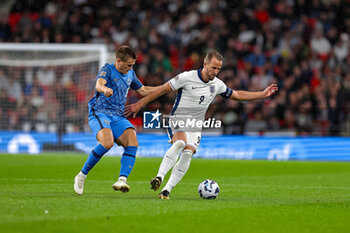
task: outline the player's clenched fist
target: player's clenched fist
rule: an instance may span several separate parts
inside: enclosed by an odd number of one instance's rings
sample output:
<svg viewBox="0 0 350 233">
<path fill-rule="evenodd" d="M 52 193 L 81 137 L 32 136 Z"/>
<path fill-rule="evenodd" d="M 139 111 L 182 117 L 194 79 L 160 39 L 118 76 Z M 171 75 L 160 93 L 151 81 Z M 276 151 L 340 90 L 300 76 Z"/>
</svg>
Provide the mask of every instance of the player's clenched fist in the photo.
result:
<svg viewBox="0 0 350 233">
<path fill-rule="evenodd" d="M 104 95 L 107 97 L 109 97 L 113 95 L 113 89 L 109 88 L 106 88 L 104 91 Z"/>
</svg>

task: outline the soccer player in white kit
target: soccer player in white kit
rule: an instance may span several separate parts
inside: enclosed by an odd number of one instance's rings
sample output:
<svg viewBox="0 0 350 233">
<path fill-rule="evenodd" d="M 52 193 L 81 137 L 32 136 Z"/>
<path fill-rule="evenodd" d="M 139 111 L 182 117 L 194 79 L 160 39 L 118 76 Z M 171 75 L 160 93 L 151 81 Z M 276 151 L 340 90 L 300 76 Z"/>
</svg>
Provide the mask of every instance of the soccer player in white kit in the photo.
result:
<svg viewBox="0 0 350 233">
<path fill-rule="evenodd" d="M 165 154 L 158 171 L 156 177 L 151 179 L 151 187 L 154 191 L 158 190 L 167 173 L 173 168 L 170 178 L 158 196 L 161 199 L 169 199 L 170 192 L 183 177 L 188 169 L 193 155 L 196 151 L 199 145 L 201 137 L 201 124 L 189 125 L 184 124 L 180 125 L 179 122 L 182 121 L 185 123 L 189 120 L 195 122 L 204 120 L 206 112 L 210 104 L 214 99 L 218 95 L 235 100 L 242 100 L 246 101 L 265 98 L 270 96 L 278 90 L 277 84 L 272 84 L 262 91 L 257 92 L 243 91 L 235 91 L 227 87 L 224 82 L 216 77 L 222 67 L 223 58 L 216 50 L 208 53 L 204 59 L 204 64 L 202 69 L 189 71 L 181 73 L 163 85 L 153 93 L 145 97 L 136 103 L 129 105 L 125 108 L 125 115 L 129 117 L 132 113 L 134 117 L 138 111 L 144 106 L 158 97 L 172 91 L 177 91 L 177 97 L 168 120 L 173 122 L 167 130 L 172 143 L 172 145 Z"/>
</svg>

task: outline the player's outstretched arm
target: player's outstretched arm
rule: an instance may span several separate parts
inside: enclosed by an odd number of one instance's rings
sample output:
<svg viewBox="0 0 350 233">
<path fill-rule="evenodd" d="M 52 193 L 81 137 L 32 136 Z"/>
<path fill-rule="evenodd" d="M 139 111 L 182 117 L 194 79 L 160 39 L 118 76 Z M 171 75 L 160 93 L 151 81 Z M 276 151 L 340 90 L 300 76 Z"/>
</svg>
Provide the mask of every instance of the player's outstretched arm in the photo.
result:
<svg viewBox="0 0 350 233">
<path fill-rule="evenodd" d="M 157 90 L 157 89 L 161 87 L 162 86 L 154 86 L 156 87 L 148 86 L 143 86 L 137 90 L 136 91 L 139 95 L 144 96 L 146 96 L 152 93 Z"/>
<path fill-rule="evenodd" d="M 246 101 L 260 99 L 268 97 L 272 95 L 278 91 L 278 87 L 277 84 L 272 84 L 265 89 L 265 90 L 257 92 L 243 91 L 233 91 L 230 97 L 230 99 L 237 100 Z"/>
<path fill-rule="evenodd" d="M 124 112 L 125 117 L 129 117 L 130 115 L 134 115 L 132 116 L 135 117 L 142 107 L 154 100 L 160 96 L 161 96 L 173 90 L 168 82 L 157 88 L 156 89 L 155 91 L 148 95 L 143 98 L 136 103 L 135 104 L 127 105 Z"/>
<path fill-rule="evenodd" d="M 102 78 L 98 78 L 100 79 L 97 79 L 95 88 L 98 92 L 102 93 L 107 97 L 109 97 L 113 95 L 113 89 L 107 87 L 104 85 L 108 82 L 104 79 Z"/>
</svg>

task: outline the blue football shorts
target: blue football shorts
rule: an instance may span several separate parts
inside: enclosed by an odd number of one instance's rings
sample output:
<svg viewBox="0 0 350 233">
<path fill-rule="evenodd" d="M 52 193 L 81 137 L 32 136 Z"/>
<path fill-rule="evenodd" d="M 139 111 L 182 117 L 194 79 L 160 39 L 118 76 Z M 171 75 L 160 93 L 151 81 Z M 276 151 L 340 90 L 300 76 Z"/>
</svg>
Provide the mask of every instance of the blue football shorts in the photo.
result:
<svg viewBox="0 0 350 233">
<path fill-rule="evenodd" d="M 89 117 L 89 125 L 95 136 L 96 137 L 98 132 L 102 129 L 104 128 L 108 128 L 112 130 L 113 136 L 115 141 L 121 136 L 126 129 L 131 128 L 135 129 L 133 125 L 124 117 L 109 115 L 102 113 L 96 113 L 94 114 L 90 114 Z"/>
</svg>

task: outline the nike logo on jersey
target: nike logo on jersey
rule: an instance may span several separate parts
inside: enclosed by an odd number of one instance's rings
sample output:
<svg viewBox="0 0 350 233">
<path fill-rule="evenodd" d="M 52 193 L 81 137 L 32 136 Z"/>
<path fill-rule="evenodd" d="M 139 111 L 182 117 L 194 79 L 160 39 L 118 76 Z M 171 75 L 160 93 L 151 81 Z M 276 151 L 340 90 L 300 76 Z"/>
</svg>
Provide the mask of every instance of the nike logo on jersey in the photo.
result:
<svg viewBox="0 0 350 233">
<path fill-rule="evenodd" d="M 206 85 L 202 86 L 193 86 L 190 88 L 194 89 L 203 88 L 209 87 Z"/>
</svg>

